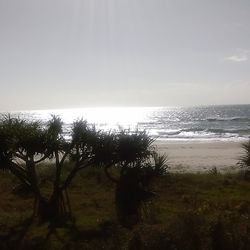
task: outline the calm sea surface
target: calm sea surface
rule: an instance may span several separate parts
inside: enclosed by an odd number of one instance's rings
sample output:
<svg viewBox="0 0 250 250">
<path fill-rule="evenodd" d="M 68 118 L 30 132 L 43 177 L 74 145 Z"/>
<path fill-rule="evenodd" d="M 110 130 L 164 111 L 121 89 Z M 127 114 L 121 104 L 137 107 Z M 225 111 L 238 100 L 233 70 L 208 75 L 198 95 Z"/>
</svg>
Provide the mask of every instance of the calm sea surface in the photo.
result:
<svg viewBox="0 0 250 250">
<path fill-rule="evenodd" d="M 146 130 L 150 135 L 159 139 L 172 140 L 183 140 L 187 141 L 194 140 L 239 140 L 249 138 L 250 134 L 250 105 L 229 105 L 225 106 L 211 106 L 189 107 L 135 107 L 93 108 L 71 109 L 45 110 L 33 111 L 15 112 L 16 115 L 29 119 L 48 120 L 53 113 L 60 116 L 64 122 L 65 132 L 69 131 L 71 125 L 74 120 L 82 118 L 87 120 L 89 123 L 94 124 L 99 128 L 105 130 L 111 130 L 121 128 L 135 130 Z"/>
</svg>

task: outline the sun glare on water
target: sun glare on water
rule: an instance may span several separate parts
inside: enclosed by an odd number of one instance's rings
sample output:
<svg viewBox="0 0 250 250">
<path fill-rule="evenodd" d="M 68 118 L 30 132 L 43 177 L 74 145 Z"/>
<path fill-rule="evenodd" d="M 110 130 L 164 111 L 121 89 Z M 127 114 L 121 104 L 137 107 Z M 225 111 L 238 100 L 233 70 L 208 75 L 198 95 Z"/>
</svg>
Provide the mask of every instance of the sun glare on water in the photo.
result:
<svg viewBox="0 0 250 250">
<path fill-rule="evenodd" d="M 66 109 L 43 110 L 35 111 L 30 112 L 35 119 L 47 120 L 53 115 L 58 115 L 62 119 L 65 124 L 70 124 L 74 121 L 80 119 L 87 120 L 88 123 L 93 124 L 105 130 L 122 128 L 129 129 L 136 129 L 139 123 L 149 122 L 152 112 L 156 111 L 157 108 L 135 107 L 98 107 L 94 108 L 88 108 Z"/>
</svg>

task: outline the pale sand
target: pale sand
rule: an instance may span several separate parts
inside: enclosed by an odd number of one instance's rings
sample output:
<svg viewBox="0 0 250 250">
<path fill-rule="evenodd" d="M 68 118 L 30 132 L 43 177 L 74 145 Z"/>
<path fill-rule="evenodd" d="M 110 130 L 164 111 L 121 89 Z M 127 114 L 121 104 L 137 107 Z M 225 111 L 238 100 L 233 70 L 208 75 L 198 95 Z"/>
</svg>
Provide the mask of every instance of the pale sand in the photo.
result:
<svg viewBox="0 0 250 250">
<path fill-rule="evenodd" d="M 243 151 L 241 147 L 242 142 L 225 141 L 210 141 L 206 142 L 198 141 L 170 141 L 158 140 L 154 143 L 157 147 L 158 152 L 167 154 L 169 158 L 169 164 L 172 171 L 185 172 L 201 172 L 208 171 L 215 167 L 221 172 L 228 171 L 234 171 L 240 169 L 237 165 L 240 156 L 242 155 Z"/>
</svg>

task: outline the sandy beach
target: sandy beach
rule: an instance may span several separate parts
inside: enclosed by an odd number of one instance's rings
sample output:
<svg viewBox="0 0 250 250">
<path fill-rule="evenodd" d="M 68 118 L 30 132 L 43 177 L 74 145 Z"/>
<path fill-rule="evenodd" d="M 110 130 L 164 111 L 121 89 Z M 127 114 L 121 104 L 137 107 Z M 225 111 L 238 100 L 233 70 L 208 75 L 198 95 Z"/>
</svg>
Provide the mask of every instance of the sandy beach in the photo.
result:
<svg viewBox="0 0 250 250">
<path fill-rule="evenodd" d="M 158 140 L 154 143 L 157 147 L 158 152 L 168 154 L 171 171 L 186 172 L 201 172 L 208 171 L 214 167 L 216 167 L 219 171 L 223 172 L 228 171 L 234 171 L 238 169 L 237 164 L 239 158 L 243 151 L 241 147 L 242 142 L 226 141 L 206 141 L 208 142 L 200 141 L 176 141 Z"/>
</svg>

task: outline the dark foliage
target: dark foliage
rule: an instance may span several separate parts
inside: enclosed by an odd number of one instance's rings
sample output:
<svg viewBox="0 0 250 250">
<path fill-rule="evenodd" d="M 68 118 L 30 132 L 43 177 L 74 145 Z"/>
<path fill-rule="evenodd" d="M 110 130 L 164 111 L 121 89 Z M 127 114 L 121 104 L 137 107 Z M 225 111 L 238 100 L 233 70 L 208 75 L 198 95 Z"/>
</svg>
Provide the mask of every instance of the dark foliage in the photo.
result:
<svg viewBox="0 0 250 250">
<path fill-rule="evenodd" d="M 110 164 L 105 165 L 105 172 L 110 180 L 116 183 L 116 193 L 115 197 L 117 214 L 119 222 L 126 227 L 131 227 L 141 221 L 142 216 L 141 209 L 144 203 L 150 201 L 155 195 L 151 188 L 152 180 L 157 176 L 164 175 L 167 171 L 168 167 L 167 162 L 167 158 L 165 155 L 161 156 L 157 154 L 152 146 L 153 140 L 145 133 L 127 134 L 123 132 L 118 134 L 117 145 L 117 156 L 114 157 L 118 160 L 116 166 L 121 171 L 118 179 L 112 176 L 109 171 Z"/>
<path fill-rule="evenodd" d="M 239 164 L 243 167 L 248 169 L 249 171 L 250 169 L 250 139 L 249 141 L 242 144 L 242 147 L 244 151 L 244 153 L 240 158 Z"/>
<path fill-rule="evenodd" d="M 47 123 L 45 127 L 41 122 L 31 121 L 13 117 L 8 115 L 3 117 L 0 123 L 0 169 L 9 171 L 19 179 L 34 195 L 35 199 L 34 214 L 40 218 L 40 221 L 49 221 L 56 224 L 60 221 L 70 216 L 71 212 L 71 207 L 67 190 L 72 181 L 79 171 L 88 167 L 98 166 L 103 167 L 108 177 L 113 181 L 117 183 L 117 190 L 116 194 L 117 208 L 125 217 L 130 215 L 136 217 L 135 222 L 139 222 L 139 210 L 141 203 L 146 201 L 154 195 L 149 189 L 150 184 L 154 176 L 164 174 L 166 158 L 155 154 L 152 145 L 153 140 L 144 132 L 138 132 L 131 133 L 130 131 L 110 132 L 97 131 L 95 127 L 88 125 L 86 121 L 80 120 L 73 123 L 69 138 L 66 141 L 63 131 L 63 123 L 59 117 L 53 116 Z M 39 173 L 37 170 L 38 166 L 41 162 L 45 162 L 49 159 L 52 160 L 51 168 L 53 168 L 52 189 L 50 195 L 44 195 L 41 190 Z M 111 176 L 108 170 L 113 166 L 121 168 L 119 181 Z M 70 161 L 72 167 L 65 172 L 65 164 Z"/>
</svg>

